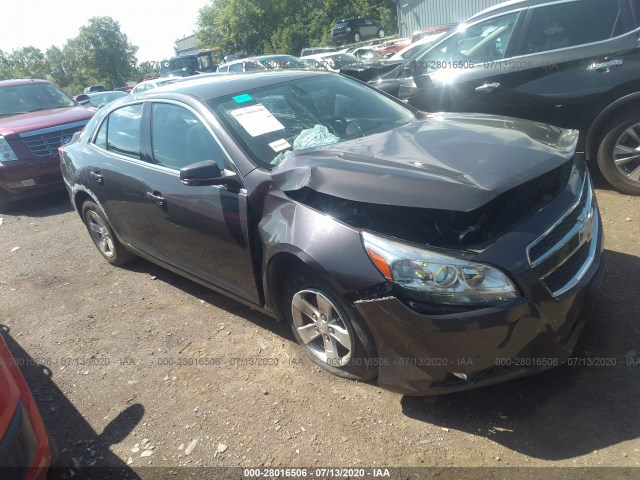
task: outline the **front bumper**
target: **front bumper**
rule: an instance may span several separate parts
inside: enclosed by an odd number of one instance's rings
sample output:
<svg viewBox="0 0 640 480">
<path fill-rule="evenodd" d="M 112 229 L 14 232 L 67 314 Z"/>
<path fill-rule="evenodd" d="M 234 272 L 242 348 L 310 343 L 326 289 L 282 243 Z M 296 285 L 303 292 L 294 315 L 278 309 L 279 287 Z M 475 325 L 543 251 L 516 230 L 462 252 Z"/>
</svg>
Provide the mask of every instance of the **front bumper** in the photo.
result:
<svg viewBox="0 0 640 480">
<path fill-rule="evenodd" d="M 603 235 L 599 229 L 597 240 L 597 254 L 589 270 L 571 292 L 551 302 L 536 302 L 525 297 L 500 308 L 488 308 L 459 314 L 433 315 L 420 314 L 395 297 L 359 301 L 354 304 L 367 323 L 375 339 L 378 353 L 379 386 L 407 395 L 433 395 L 455 392 L 489 385 L 547 370 L 567 361 L 590 314 L 607 266 L 607 255 L 602 253 Z"/>
<path fill-rule="evenodd" d="M 19 160 L 0 164 L 0 190 L 13 199 L 18 200 L 38 196 L 56 191 L 60 191 L 64 190 L 64 184 L 60 168 L 60 163 L 58 155 L 53 157 L 28 160 Z"/>
</svg>

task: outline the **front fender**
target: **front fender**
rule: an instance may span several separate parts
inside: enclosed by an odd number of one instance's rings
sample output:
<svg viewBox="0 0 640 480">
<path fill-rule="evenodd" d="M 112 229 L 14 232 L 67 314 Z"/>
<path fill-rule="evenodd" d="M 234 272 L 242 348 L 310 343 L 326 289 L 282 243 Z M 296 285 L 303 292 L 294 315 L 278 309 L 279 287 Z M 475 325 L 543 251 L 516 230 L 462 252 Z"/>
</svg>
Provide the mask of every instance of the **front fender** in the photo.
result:
<svg viewBox="0 0 640 480">
<path fill-rule="evenodd" d="M 271 260 L 277 255 L 284 253 L 292 255 L 321 275 L 341 294 L 367 289 L 384 282 L 384 278 L 371 261 L 364 248 L 359 231 L 325 214 L 293 200 L 281 192 L 274 192 L 265 199 L 264 213 L 258 227 L 258 231 L 263 248 L 263 286 L 267 292 L 266 273 Z"/>
</svg>

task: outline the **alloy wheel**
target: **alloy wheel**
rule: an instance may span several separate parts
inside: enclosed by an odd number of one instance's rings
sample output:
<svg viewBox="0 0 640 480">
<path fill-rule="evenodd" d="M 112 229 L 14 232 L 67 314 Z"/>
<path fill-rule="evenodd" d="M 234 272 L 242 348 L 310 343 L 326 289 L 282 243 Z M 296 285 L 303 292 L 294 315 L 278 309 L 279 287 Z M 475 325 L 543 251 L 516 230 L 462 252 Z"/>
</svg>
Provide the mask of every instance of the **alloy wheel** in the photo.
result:
<svg viewBox="0 0 640 480">
<path fill-rule="evenodd" d="M 640 182 L 640 123 L 628 127 L 620 136 L 616 142 L 614 149 L 614 160 L 616 168 L 626 177 L 635 182 Z"/>
<path fill-rule="evenodd" d="M 308 350 L 320 360 L 334 367 L 339 367 L 349 363 L 354 347 L 354 343 L 351 333 L 344 320 L 343 316 L 333 302 L 318 290 L 302 290 L 293 295 L 291 307 L 294 327 L 299 337 Z"/>
<path fill-rule="evenodd" d="M 98 214 L 94 211 L 87 211 L 87 224 L 93 241 L 105 257 L 112 258 L 115 254 L 114 243 L 108 228 Z"/>
</svg>

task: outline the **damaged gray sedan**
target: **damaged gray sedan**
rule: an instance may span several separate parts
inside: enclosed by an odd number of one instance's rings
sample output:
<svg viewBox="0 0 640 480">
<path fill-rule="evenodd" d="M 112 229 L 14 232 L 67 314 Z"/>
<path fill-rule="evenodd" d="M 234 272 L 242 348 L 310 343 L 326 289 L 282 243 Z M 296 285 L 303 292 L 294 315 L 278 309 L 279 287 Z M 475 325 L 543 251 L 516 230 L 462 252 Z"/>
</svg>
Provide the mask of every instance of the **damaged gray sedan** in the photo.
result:
<svg viewBox="0 0 640 480">
<path fill-rule="evenodd" d="M 101 255 L 113 265 L 122 265 L 138 255 L 291 324 L 296 339 L 316 364 L 338 376 L 365 381 L 377 378 L 378 385 L 407 394 L 437 394 L 492 384 L 554 367 L 567 360 L 587 319 L 605 269 L 602 226 L 589 174 L 582 159 L 575 155 L 577 132 L 517 119 L 485 115 L 427 115 L 354 80 L 330 73 L 297 71 L 230 75 L 189 80 L 110 104 L 95 115 L 84 130 L 60 150 L 62 170 L 71 199 Z"/>
</svg>

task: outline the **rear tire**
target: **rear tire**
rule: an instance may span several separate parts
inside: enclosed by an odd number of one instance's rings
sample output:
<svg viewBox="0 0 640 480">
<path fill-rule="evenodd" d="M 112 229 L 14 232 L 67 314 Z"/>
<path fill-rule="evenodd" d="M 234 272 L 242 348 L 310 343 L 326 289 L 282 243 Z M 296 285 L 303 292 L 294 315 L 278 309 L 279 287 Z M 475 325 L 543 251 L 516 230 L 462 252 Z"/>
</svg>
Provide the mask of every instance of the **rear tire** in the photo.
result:
<svg viewBox="0 0 640 480">
<path fill-rule="evenodd" d="M 290 324 L 296 339 L 314 363 L 334 375 L 352 380 L 367 381 L 378 375 L 375 344 L 371 333 L 355 308 L 340 295 L 321 277 L 304 265 L 300 265 L 291 272 L 284 285 L 283 312 Z"/>
<path fill-rule="evenodd" d="M 631 195 L 640 195 L 640 114 L 633 112 L 628 112 L 610 121 L 612 126 L 605 134 L 599 146 L 597 161 L 600 170 L 605 179 L 620 192 Z"/>
<path fill-rule="evenodd" d="M 380 28 L 377 33 L 377 37 L 380 38 L 380 39 L 385 37 L 385 33 L 384 29 Z"/>
<path fill-rule="evenodd" d="M 359 43 L 361 41 L 361 37 L 359 32 L 355 32 L 354 35 L 353 40 L 354 38 L 354 43 Z"/>
<path fill-rule="evenodd" d="M 136 258 L 134 254 L 125 249 L 113 232 L 113 231 L 98 205 L 91 201 L 85 201 L 82 207 L 82 218 L 94 244 L 103 257 L 112 265 L 116 266 L 120 266 L 130 262 Z"/>
</svg>

